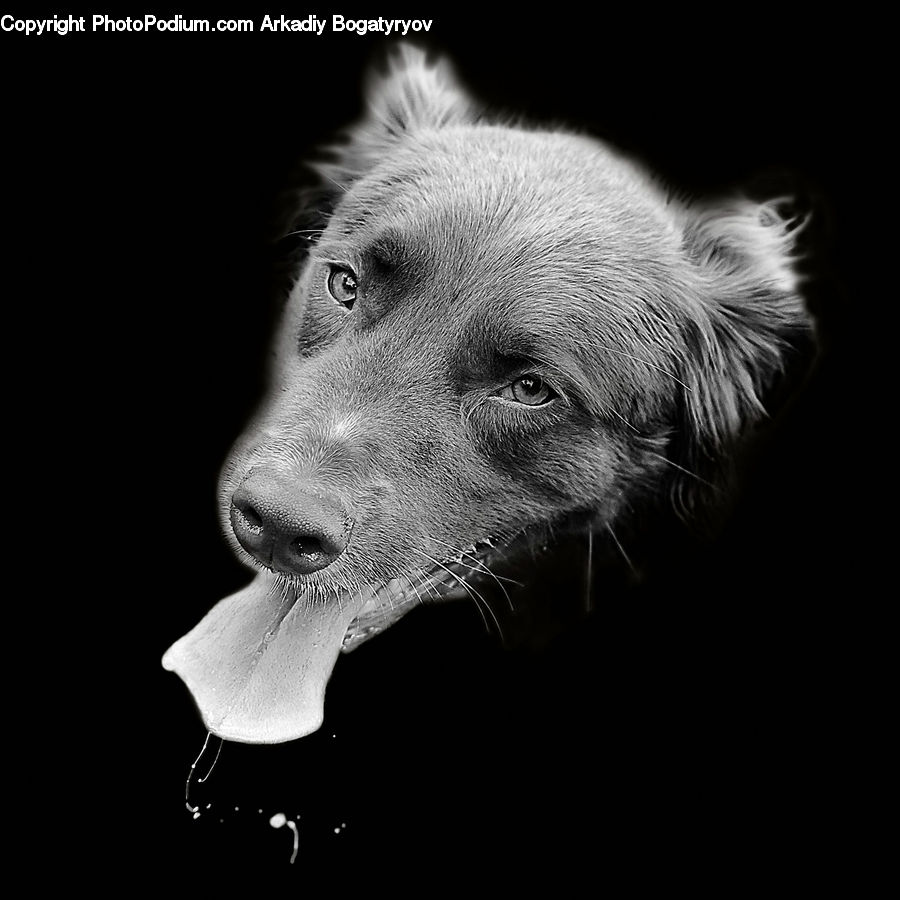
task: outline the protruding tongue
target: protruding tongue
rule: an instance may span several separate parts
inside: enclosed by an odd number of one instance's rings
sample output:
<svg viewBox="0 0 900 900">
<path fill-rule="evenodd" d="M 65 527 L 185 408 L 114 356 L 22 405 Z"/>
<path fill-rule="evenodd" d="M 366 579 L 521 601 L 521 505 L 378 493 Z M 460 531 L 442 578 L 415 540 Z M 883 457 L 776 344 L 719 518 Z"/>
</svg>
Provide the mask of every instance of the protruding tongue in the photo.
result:
<svg viewBox="0 0 900 900">
<path fill-rule="evenodd" d="M 296 739 L 317 730 L 323 722 L 325 689 L 341 647 L 346 629 L 370 596 L 363 594 L 320 600 L 285 592 L 278 580 L 270 573 L 260 573 L 247 587 L 219 602 L 196 626 L 168 649 L 162 660 L 163 667 L 178 674 L 192 692 L 208 730 L 227 740 L 251 743 L 276 743 Z"/>
</svg>

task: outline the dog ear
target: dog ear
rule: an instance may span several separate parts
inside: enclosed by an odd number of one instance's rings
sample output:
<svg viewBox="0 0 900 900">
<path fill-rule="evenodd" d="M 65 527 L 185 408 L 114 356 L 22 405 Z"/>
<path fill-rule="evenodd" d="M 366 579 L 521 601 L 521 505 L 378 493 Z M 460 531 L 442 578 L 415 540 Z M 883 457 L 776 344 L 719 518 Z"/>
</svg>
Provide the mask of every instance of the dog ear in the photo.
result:
<svg viewBox="0 0 900 900">
<path fill-rule="evenodd" d="M 686 470 L 709 472 L 709 462 L 718 467 L 736 438 L 768 416 L 766 401 L 796 356 L 809 353 L 814 344 L 812 319 L 801 296 L 798 270 L 798 238 L 806 221 L 783 214 L 786 199 L 760 203 L 741 198 L 700 207 L 690 206 L 684 211 L 683 244 L 699 282 L 687 330 L 688 350 L 681 372 L 685 385 L 683 408 L 685 441 L 682 452 Z"/>
<path fill-rule="evenodd" d="M 423 50 L 405 44 L 388 57 L 385 67 L 371 71 L 365 91 L 365 115 L 344 133 L 342 141 L 329 147 L 334 159 L 314 166 L 319 173 L 339 187 L 345 189 L 387 156 L 398 144 L 419 131 L 475 121 L 479 116 L 477 105 L 458 82 L 449 63 L 444 58 L 430 62 Z"/>
</svg>

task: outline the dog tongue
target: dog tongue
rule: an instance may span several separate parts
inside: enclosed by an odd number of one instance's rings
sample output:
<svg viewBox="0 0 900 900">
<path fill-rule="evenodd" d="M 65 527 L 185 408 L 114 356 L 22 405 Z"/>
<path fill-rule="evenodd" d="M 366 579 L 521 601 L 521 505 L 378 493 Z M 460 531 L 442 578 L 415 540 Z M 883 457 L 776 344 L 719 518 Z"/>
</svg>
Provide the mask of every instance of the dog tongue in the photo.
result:
<svg viewBox="0 0 900 900">
<path fill-rule="evenodd" d="M 296 739 L 319 729 L 323 719 L 325 689 L 341 647 L 345 631 L 370 595 L 344 596 L 339 600 L 314 600 L 284 591 L 274 576 L 261 572 L 247 587 L 219 602 L 192 630 L 171 646 L 162 658 L 163 667 L 178 674 L 189 687 L 209 731 L 223 738 L 246 743 L 276 743 Z"/>
</svg>

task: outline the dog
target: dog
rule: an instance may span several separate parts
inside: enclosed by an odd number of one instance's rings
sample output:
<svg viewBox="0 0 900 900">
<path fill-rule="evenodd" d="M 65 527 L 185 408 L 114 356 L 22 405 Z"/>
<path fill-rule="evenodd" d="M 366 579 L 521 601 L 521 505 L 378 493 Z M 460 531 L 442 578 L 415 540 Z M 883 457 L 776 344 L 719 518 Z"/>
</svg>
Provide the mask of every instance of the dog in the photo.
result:
<svg viewBox="0 0 900 900">
<path fill-rule="evenodd" d="M 234 742 L 277 743 L 303 737 L 323 724 L 325 690 L 337 658 L 390 626 L 423 602 L 467 596 L 474 581 L 491 578 L 494 561 L 549 529 L 576 528 L 616 535 L 660 497 L 686 519 L 699 514 L 697 499 L 738 444 L 766 417 L 764 399 L 815 326 L 801 296 L 797 241 L 803 221 L 787 213 L 783 199 L 760 201 L 744 196 L 689 201 L 668 189 L 643 166 L 595 137 L 490 115 L 461 87 L 447 61 L 431 62 L 423 51 L 406 47 L 369 83 L 367 114 L 317 164 L 324 227 L 313 231 L 277 331 L 267 395 L 221 469 L 219 501 L 223 531 L 255 578 L 242 590 L 223 600 L 164 655 L 163 664 L 188 684 L 209 732 Z"/>
</svg>

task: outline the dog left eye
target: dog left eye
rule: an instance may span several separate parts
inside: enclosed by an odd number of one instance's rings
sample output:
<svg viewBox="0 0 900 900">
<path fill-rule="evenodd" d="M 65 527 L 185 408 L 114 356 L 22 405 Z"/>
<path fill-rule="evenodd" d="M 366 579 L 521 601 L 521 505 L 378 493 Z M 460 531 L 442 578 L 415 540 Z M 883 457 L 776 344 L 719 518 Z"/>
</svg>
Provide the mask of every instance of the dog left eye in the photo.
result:
<svg viewBox="0 0 900 900">
<path fill-rule="evenodd" d="M 517 379 L 501 392 L 501 396 L 524 405 L 533 406 L 545 405 L 558 396 L 549 385 L 539 376 L 532 374 L 526 374 Z"/>
<path fill-rule="evenodd" d="M 334 266 L 330 270 L 326 280 L 326 288 L 330 296 L 337 302 L 349 310 L 355 302 L 357 297 L 358 284 L 356 276 L 350 268 Z"/>
</svg>

